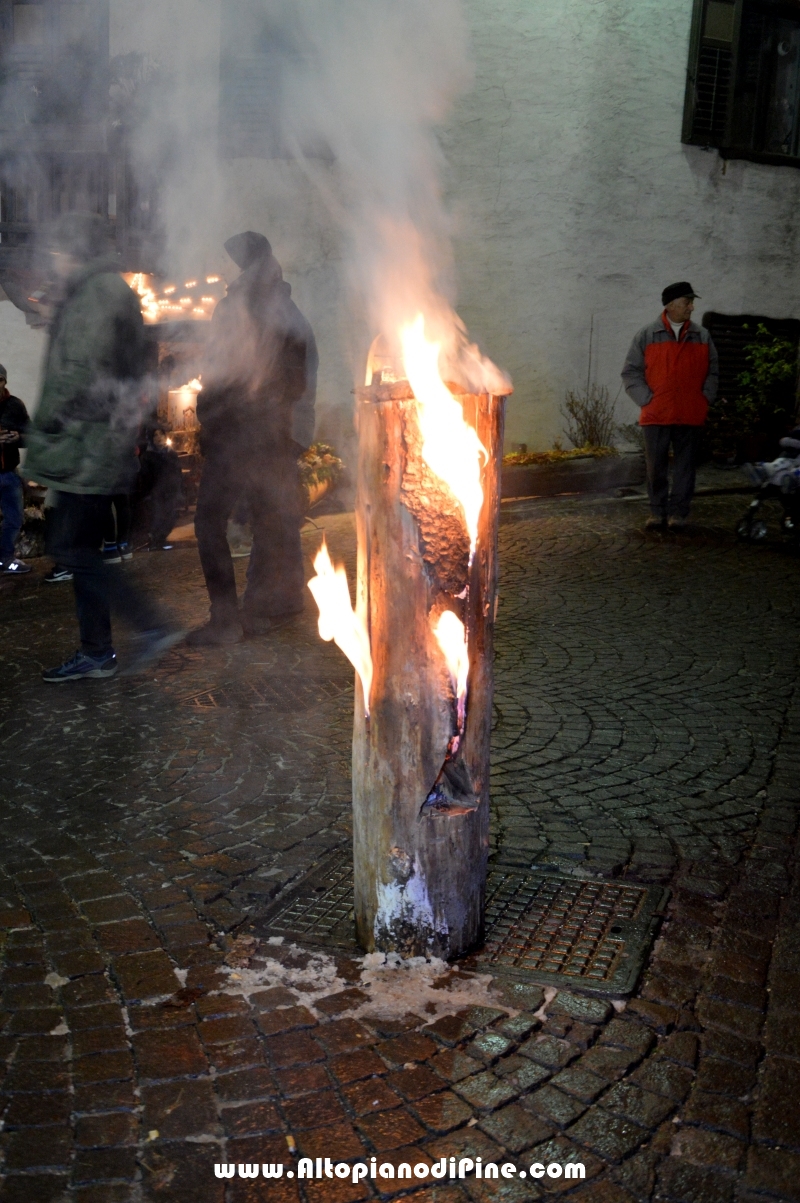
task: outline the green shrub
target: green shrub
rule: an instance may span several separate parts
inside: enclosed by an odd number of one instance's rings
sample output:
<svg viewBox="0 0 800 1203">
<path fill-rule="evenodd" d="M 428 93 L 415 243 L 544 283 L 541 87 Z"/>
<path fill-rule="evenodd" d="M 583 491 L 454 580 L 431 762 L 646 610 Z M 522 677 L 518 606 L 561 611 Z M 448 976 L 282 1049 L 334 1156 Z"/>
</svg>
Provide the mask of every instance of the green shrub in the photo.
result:
<svg viewBox="0 0 800 1203">
<path fill-rule="evenodd" d="M 709 409 L 707 432 L 711 450 L 716 453 L 732 454 L 741 448 L 742 442 L 758 434 L 773 440 L 778 438 L 795 419 L 797 404 L 795 385 L 798 363 L 798 348 L 788 339 L 770 333 L 763 323 L 759 323 L 752 341 L 744 348 L 747 367 L 737 376 L 738 394 L 735 398 L 718 397 Z"/>
</svg>

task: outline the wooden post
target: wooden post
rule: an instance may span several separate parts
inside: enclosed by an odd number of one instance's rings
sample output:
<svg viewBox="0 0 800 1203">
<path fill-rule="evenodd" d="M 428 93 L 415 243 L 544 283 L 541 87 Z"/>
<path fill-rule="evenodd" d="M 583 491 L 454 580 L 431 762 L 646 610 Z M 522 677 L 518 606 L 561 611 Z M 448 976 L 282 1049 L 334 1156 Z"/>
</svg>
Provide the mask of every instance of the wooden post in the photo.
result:
<svg viewBox="0 0 800 1203">
<path fill-rule="evenodd" d="M 463 511 L 450 491 L 422 461 L 416 404 L 407 382 L 362 390 L 358 397 L 359 468 L 357 505 L 358 567 L 357 605 L 368 622 L 374 672 L 369 719 L 365 718 L 362 691 L 357 680 L 353 748 L 355 912 L 358 941 L 367 950 L 396 951 L 405 956 L 457 957 L 482 941 L 489 824 L 489 762 L 493 675 L 493 628 L 496 605 L 497 537 L 505 397 L 460 395 L 466 420 L 474 427 L 489 457 L 481 472 L 484 497 L 472 566 Z M 468 628 L 469 671 L 465 726 L 455 755 L 448 756 L 459 733 L 455 692 L 431 623 L 442 609 L 452 609 Z"/>
</svg>

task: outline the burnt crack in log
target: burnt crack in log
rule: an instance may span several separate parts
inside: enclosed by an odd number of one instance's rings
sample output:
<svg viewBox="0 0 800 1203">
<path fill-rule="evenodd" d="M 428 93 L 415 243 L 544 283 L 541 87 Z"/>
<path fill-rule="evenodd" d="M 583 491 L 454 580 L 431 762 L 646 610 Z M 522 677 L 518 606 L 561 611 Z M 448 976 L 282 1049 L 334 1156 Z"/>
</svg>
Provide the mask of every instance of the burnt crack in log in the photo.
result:
<svg viewBox="0 0 800 1203">
<path fill-rule="evenodd" d="M 479 806 L 480 798 L 476 795 L 468 767 L 459 752 L 453 758 L 449 752 L 433 786 L 421 808 L 419 818 L 427 816 L 454 817 L 472 812 Z"/>
</svg>

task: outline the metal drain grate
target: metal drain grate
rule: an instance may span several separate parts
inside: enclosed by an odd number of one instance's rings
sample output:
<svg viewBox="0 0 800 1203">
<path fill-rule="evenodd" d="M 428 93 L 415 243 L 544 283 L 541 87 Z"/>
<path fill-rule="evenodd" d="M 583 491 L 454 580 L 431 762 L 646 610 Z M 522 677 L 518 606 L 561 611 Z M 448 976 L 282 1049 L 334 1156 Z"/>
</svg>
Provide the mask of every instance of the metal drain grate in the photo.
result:
<svg viewBox="0 0 800 1203">
<path fill-rule="evenodd" d="M 564 984 L 564 978 L 584 987 L 601 986 L 607 991 L 624 993 L 632 989 L 649 948 L 657 923 L 656 913 L 665 894 L 662 888 L 544 874 L 494 871 L 487 884 L 486 942 L 478 957 L 483 965 L 515 974 L 535 975 L 537 980 Z"/>
<path fill-rule="evenodd" d="M 312 943 L 330 944 L 345 947 L 352 946 L 354 941 L 353 882 L 352 857 L 348 849 L 347 855 L 338 850 L 312 871 L 283 903 L 279 902 L 268 922 L 270 934 L 287 936 L 307 940 Z"/>
<path fill-rule="evenodd" d="M 557 986 L 616 996 L 632 992 L 650 948 L 667 892 L 661 887 L 495 868 L 490 870 L 487 886 L 485 946 L 468 959 L 471 968 Z M 305 942 L 355 950 L 353 932 L 353 880 L 350 848 L 337 850 L 320 863 L 284 898 L 278 900 L 257 925 L 266 932 Z"/>
</svg>

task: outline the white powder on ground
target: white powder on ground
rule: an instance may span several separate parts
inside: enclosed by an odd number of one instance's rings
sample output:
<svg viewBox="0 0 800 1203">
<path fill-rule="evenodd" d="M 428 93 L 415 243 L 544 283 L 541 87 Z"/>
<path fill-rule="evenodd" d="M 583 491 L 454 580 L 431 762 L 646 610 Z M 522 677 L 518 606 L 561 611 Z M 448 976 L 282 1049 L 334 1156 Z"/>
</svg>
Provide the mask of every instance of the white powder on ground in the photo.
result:
<svg viewBox="0 0 800 1203">
<path fill-rule="evenodd" d="M 219 993 L 235 994 L 249 1000 L 252 995 L 276 988 L 290 992 L 294 1002 L 282 1001 L 275 1009 L 291 1005 L 305 1006 L 317 1019 L 362 1018 L 399 1019 L 410 1014 L 417 1015 L 425 1024 L 475 1006 L 499 1009 L 514 1017 L 521 1008 L 508 1002 L 508 982 L 504 986 L 490 974 L 462 973 L 457 966 L 438 959 L 412 958 L 405 960 L 396 953 L 373 953 L 352 959 L 352 965 L 361 967 L 357 978 L 340 976 L 335 957 L 323 952 L 310 953 L 277 937 L 261 943 L 253 937 L 239 937 L 227 959 L 232 963 L 222 967 L 229 980 Z M 332 1015 L 327 1008 L 319 1009 L 316 1004 L 322 1000 L 345 990 L 358 990 L 369 997 L 353 999 L 350 1005 Z M 543 1002 L 534 1013 L 543 1023 L 547 1018 L 547 1011 L 560 992 L 554 986 L 543 986 Z M 269 955 L 270 947 L 279 945 L 290 954 L 286 964 Z M 611 1004 L 617 1014 L 625 1010 L 626 1000 L 612 999 Z"/>
<path fill-rule="evenodd" d="M 318 1010 L 315 1004 L 321 999 L 347 989 L 359 989 L 370 996 L 365 1000 L 355 1000 L 352 1006 L 336 1014 L 335 1018 L 400 1018 L 411 1012 L 431 1022 L 444 1015 L 454 1014 L 471 1006 L 499 1008 L 512 1015 L 519 1013 L 499 996 L 490 974 L 462 974 L 442 960 L 419 958 L 404 960 L 397 954 L 372 953 L 360 958 L 361 970 L 358 980 L 346 981 L 338 975 L 335 958 L 324 953 L 308 954 L 290 944 L 289 949 L 298 954 L 300 964 L 296 966 L 258 955 L 247 969 L 223 967 L 228 976 L 228 983 L 221 992 L 240 995 L 247 999 L 253 994 L 278 987 L 292 991 L 297 1004 L 305 1006 L 318 1018 L 329 1017 Z"/>
</svg>

